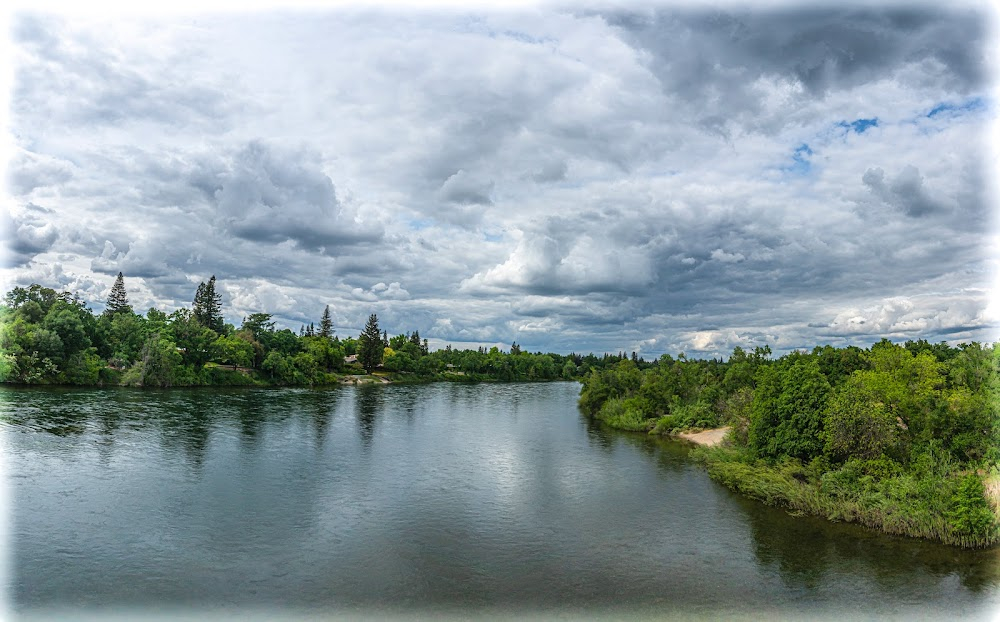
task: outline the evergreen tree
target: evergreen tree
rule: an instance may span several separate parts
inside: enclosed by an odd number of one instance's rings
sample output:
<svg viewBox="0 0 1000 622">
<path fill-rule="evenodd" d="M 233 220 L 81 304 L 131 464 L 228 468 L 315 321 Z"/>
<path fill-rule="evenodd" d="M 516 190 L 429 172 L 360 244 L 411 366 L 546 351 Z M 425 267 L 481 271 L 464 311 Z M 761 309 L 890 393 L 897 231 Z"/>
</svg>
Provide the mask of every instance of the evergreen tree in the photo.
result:
<svg viewBox="0 0 1000 622">
<path fill-rule="evenodd" d="M 128 302 L 127 293 L 124 285 L 123 274 L 119 272 L 108 298 L 106 306 L 105 315 L 110 316 L 120 313 L 133 313 L 132 309 Z"/>
<path fill-rule="evenodd" d="M 216 277 L 213 275 L 207 283 L 201 282 L 197 289 L 192 308 L 195 319 L 205 327 L 212 329 L 221 335 L 224 329 L 221 308 L 221 294 L 216 293 L 215 288 Z"/>
<path fill-rule="evenodd" d="M 319 335 L 322 337 L 329 338 L 333 336 L 334 332 L 332 319 L 331 317 L 329 305 L 327 305 L 324 310 L 320 325 Z"/>
<path fill-rule="evenodd" d="M 387 331 L 383 331 L 382 334 L 382 341 L 383 347 L 389 347 L 389 339 L 387 333 Z"/>
<path fill-rule="evenodd" d="M 378 366 L 382 361 L 384 347 L 380 329 L 378 324 L 378 320 L 376 314 L 371 314 L 368 320 L 364 330 L 359 337 L 358 358 L 359 361 L 366 371 L 370 372 Z"/>
</svg>

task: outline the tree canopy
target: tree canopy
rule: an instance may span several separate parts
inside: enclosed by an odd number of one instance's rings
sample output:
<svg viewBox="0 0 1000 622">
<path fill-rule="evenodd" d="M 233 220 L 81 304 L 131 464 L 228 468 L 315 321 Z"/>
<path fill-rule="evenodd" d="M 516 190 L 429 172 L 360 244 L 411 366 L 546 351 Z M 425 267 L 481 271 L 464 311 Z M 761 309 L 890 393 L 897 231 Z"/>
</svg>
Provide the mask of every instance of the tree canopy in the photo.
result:
<svg viewBox="0 0 1000 622">
<path fill-rule="evenodd" d="M 382 332 L 379 327 L 377 315 L 373 313 L 369 317 L 365 327 L 359 338 L 358 360 L 366 371 L 370 372 L 382 363 L 384 348 L 387 347 L 383 342 Z"/>
<path fill-rule="evenodd" d="M 127 294 L 124 283 L 123 273 L 119 271 L 118 275 L 107 300 L 105 314 L 110 315 L 114 315 L 122 313 L 132 313 L 132 309 L 129 304 Z"/>
<path fill-rule="evenodd" d="M 222 334 L 224 322 L 221 310 L 221 294 L 216 292 L 216 278 L 213 274 L 207 283 L 203 282 L 199 284 L 193 301 L 192 310 L 194 318 L 203 326 Z"/>
</svg>

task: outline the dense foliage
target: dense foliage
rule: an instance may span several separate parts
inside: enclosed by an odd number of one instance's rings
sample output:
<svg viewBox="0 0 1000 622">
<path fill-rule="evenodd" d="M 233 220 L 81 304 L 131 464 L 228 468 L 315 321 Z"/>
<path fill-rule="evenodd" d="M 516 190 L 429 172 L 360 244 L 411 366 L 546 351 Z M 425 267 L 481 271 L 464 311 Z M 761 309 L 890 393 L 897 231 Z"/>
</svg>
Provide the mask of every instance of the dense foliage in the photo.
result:
<svg viewBox="0 0 1000 622">
<path fill-rule="evenodd" d="M 417 331 L 390 337 L 379 329 L 378 318 L 372 313 L 364 332 L 357 337 L 337 337 L 329 307 L 324 307 L 318 328 L 303 326 L 298 333 L 277 327 L 270 314 L 261 312 L 246 316 L 239 327 L 223 322 L 222 304 L 214 276 L 197 287 L 191 306 L 168 313 L 151 307 L 145 315 L 135 314 L 129 304 L 123 276 L 119 274 L 108 298 L 106 311 L 96 316 L 78 297 L 36 285 L 15 288 L 7 293 L 0 308 L 0 381 L 28 384 L 122 385 L 156 387 L 207 385 L 306 385 L 329 384 L 349 379 L 364 379 L 367 371 L 398 382 L 422 382 L 432 380 L 471 381 L 503 381 L 573 379 L 591 369 L 601 369 L 621 360 L 624 356 L 562 355 L 523 352 L 515 343 L 507 353 L 497 349 L 455 350 L 450 347 L 432 353 Z"/>
<path fill-rule="evenodd" d="M 1000 542 L 996 503 L 987 501 L 982 480 L 997 481 L 1000 458 L 1000 382 L 1000 346 L 931 344 L 923 340 L 897 345 L 883 339 L 868 349 L 817 347 L 811 352 L 794 352 L 773 361 L 768 348 L 758 348 L 751 354 L 737 347 L 728 361 L 664 357 L 644 370 L 629 359 L 585 376 L 579 405 L 589 415 L 621 429 L 667 434 L 693 428 L 731 427 L 725 448 L 699 451 L 712 476 L 733 488 L 765 501 L 839 520 L 855 521 L 894 533 L 930 537 L 965 546 L 982 546 Z"/>
</svg>

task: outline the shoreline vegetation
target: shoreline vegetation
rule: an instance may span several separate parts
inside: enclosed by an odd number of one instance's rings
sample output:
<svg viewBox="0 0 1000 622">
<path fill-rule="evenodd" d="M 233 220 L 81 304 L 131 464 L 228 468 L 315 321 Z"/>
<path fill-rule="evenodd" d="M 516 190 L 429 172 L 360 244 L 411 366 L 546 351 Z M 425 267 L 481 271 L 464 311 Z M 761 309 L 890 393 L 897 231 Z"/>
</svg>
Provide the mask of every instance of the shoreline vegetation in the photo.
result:
<svg viewBox="0 0 1000 622">
<path fill-rule="evenodd" d="M 269 313 L 251 313 L 238 328 L 224 322 L 214 277 L 198 286 L 192 306 L 168 313 L 152 308 L 140 316 L 129 306 L 123 276 L 120 272 L 102 314 L 95 315 L 78 296 L 36 285 L 11 289 L 0 304 L 0 384 L 160 387 L 227 386 L 324 386 L 371 383 L 486 382 L 580 380 L 580 411 L 616 429 L 683 438 L 700 445 L 691 452 L 715 480 L 736 491 L 769 504 L 838 521 L 854 522 L 889 533 L 932 539 L 963 547 L 986 547 L 1000 544 L 1000 345 L 929 343 L 923 340 L 896 344 L 884 339 L 869 348 L 823 346 L 773 359 L 767 345 L 749 352 L 737 347 L 726 361 L 664 356 L 654 361 L 624 355 L 566 355 L 523 352 L 515 342 L 507 352 L 495 348 L 460 351 L 449 346 L 432 352 L 416 330 L 389 337 L 373 313 L 358 338 L 336 336 L 329 306 L 324 309 L 319 324 L 278 330 Z"/>
<path fill-rule="evenodd" d="M 338 337 L 329 306 L 324 309 L 318 324 L 302 325 L 298 333 L 288 329 L 277 329 L 270 313 L 250 313 L 238 327 L 224 322 L 215 276 L 198 286 L 191 306 L 168 313 L 151 307 L 144 315 L 135 313 L 129 303 L 123 275 L 119 273 L 102 313 L 95 315 L 78 296 L 34 284 L 9 290 L 0 306 L 0 383 L 30 385 L 124 386 L 157 388 L 207 386 L 326 386 L 371 383 L 489 382 L 575 380 L 595 369 L 603 369 L 624 360 L 625 355 L 529 353 L 513 343 L 507 352 L 496 347 L 461 350 L 450 347 L 433 351 L 416 330 L 390 337 L 373 313 L 359 336 Z"/>
<path fill-rule="evenodd" d="M 613 428 L 683 439 L 696 444 L 690 456 L 704 465 L 711 478 L 737 492 L 787 511 L 858 524 L 890 534 L 926 538 L 969 549 L 1000 545 L 1000 439 L 1000 344 L 931 344 L 923 340 L 896 344 L 884 339 L 869 348 L 820 346 L 809 352 L 793 352 L 773 361 L 767 346 L 747 352 L 737 347 L 727 361 L 663 357 L 645 366 L 626 360 L 604 370 L 594 370 L 581 380 L 580 410 Z"/>
</svg>

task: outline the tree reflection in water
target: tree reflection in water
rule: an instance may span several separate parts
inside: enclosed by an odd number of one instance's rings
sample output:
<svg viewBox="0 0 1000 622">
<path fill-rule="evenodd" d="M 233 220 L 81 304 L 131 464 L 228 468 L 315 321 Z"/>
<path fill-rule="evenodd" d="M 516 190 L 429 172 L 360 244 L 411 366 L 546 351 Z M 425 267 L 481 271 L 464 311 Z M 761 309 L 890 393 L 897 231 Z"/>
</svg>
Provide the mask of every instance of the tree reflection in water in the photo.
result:
<svg viewBox="0 0 1000 622">
<path fill-rule="evenodd" d="M 377 418 L 377 414 L 382 410 L 385 392 L 383 386 L 359 386 L 356 391 L 357 418 L 362 446 L 365 450 L 370 449 L 374 435 Z"/>
<path fill-rule="evenodd" d="M 821 518 L 809 516 L 794 516 L 779 508 L 768 507 L 755 501 L 730 493 L 747 517 L 754 543 L 753 552 L 762 566 L 775 568 L 786 585 L 791 588 L 813 590 L 825 585 L 828 573 L 862 578 L 878 585 L 884 590 L 929 595 L 939 588 L 943 577 L 954 574 L 964 587 L 974 593 L 980 593 L 1000 583 L 1000 550 L 966 550 L 924 540 L 883 534 L 855 524 L 833 523 Z"/>
<path fill-rule="evenodd" d="M 189 465 L 197 471 L 202 467 L 209 440 L 212 420 L 217 413 L 212 409 L 212 394 L 201 394 L 193 391 L 175 392 L 161 391 L 161 402 L 165 407 L 155 423 L 160 424 L 164 446 L 167 450 L 183 452 Z M 137 411 L 130 411 L 130 416 L 135 416 Z"/>
</svg>

